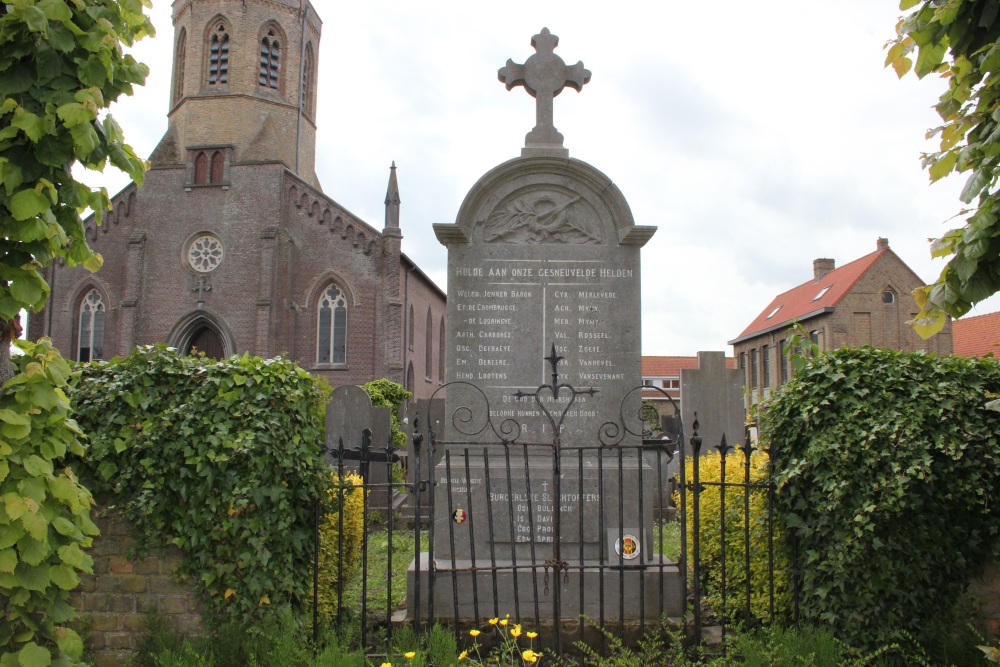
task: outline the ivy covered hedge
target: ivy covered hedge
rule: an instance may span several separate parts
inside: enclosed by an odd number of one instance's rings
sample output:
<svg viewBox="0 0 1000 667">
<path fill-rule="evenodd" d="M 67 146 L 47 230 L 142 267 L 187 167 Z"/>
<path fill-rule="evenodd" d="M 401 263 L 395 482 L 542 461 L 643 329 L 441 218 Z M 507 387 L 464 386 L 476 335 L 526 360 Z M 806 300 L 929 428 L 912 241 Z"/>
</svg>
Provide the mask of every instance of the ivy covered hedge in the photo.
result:
<svg viewBox="0 0 1000 667">
<path fill-rule="evenodd" d="M 118 508 L 134 526 L 140 549 L 172 542 L 183 552 L 182 573 L 195 583 L 207 620 L 253 621 L 267 605 L 288 604 L 298 609 L 307 601 L 311 579 L 313 501 L 327 486 L 320 449 L 328 387 L 289 361 L 242 356 L 223 361 L 183 356 L 162 346 L 137 348 L 129 357 L 84 366 L 71 397 L 78 424 L 89 439 L 89 454 L 73 464 L 99 503 Z"/>
<path fill-rule="evenodd" d="M 914 637 L 950 611 L 972 577 L 983 564 L 1000 556 L 1000 413 L 987 406 L 1000 395 L 1000 361 L 901 353 L 880 349 L 839 349 L 809 362 L 762 408 L 763 437 L 770 442 L 778 475 L 777 503 L 781 521 L 797 536 L 801 576 L 801 612 L 805 620 L 831 627 L 840 638 L 859 645 L 893 640 L 893 632 L 906 631 Z"/>
</svg>

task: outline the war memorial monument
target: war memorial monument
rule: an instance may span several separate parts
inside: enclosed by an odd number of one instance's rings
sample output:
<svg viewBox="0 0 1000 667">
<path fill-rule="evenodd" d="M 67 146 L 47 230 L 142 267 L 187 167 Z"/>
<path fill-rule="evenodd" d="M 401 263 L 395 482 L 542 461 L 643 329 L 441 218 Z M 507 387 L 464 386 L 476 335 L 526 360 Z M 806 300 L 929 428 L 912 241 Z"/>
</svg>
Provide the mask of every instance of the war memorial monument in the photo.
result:
<svg viewBox="0 0 1000 667">
<path fill-rule="evenodd" d="M 557 622 L 586 615 L 596 622 L 655 622 L 662 616 L 680 616 L 683 603 L 677 566 L 657 553 L 653 533 L 653 499 L 663 492 L 666 477 L 641 455 L 641 429 L 635 426 L 641 403 L 640 250 L 657 228 L 636 225 L 624 196 L 609 178 L 588 163 L 571 158 L 553 122 L 553 99 L 567 86 L 581 91 L 592 75 L 580 62 L 569 67 L 554 51 L 559 39 L 545 28 L 530 41 L 536 52 L 520 65 L 509 59 L 498 75 L 509 90 L 522 85 L 535 100 L 536 120 L 519 157 L 500 164 L 481 177 L 468 193 L 453 224 L 434 224 L 437 239 L 448 248 L 447 360 L 444 418 L 424 440 L 433 488 L 432 547 L 411 565 L 409 615 L 472 622 L 509 612 Z"/>
</svg>

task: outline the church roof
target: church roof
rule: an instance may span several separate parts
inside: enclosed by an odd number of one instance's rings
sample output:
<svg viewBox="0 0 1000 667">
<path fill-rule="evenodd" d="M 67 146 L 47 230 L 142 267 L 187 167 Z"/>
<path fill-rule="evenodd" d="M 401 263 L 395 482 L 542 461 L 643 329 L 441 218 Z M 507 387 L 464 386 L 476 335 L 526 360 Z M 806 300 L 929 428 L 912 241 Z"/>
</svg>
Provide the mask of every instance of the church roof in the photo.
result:
<svg viewBox="0 0 1000 667">
<path fill-rule="evenodd" d="M 767 332 L 786 327 L 794 320 L 802 321 L 833 310 L 840 301 L 879 258 L 892 251 L 887 246 L 828 272 L 817 279 L 812 279 L 776 296 L 744 330 L 739 336 L 728 342 L 731 345 Z"/>
</svg>

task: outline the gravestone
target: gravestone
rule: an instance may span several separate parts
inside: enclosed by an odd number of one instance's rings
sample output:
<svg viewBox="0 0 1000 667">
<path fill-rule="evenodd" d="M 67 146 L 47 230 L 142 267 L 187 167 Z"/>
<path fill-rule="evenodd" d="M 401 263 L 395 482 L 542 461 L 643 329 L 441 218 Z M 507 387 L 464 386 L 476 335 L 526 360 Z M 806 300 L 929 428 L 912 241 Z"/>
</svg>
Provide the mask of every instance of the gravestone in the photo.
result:
<svg viewBox="0 0 1000 667">
<path fill-rule="evenodd" d="M 369 489 L 367 498 L 369 509 L 388 510 L 393 493 L 389 483 L 392 461 L 388 451 L 391 440 L 391 408 L 373 408 L 368 394 L 358 386 L 346 385 L 333 389 L 326 411 L 326 459 L 328 464 L 339 470 L 341 463 L 345 472 L 354 472 L 362 476 L 365 484 Z M 366 433 L 370 434 L 367 444 L 369 452 L 363 455 Z"/>
<path fill-rule="evenodd" d="M 527 135 L 521 156 L 497 166 L 479 179 L 465 198 L 454 224 L 434 224 L 436 238 L 448 248 L 448 311 L 446 391 L 443 425 L 435 430 L 438 462 L 434 469 L 434 549 L 411 568 L 409 609 L 422 617 L 428 612 L 413 594 L 419 570 L 441 615 L 469 619 L 512 610 L 518 603 L 534 605 L 546 619 L 586 613 L 603 618 L 609 610 L 598 609 L 594 591 L 619 590 L 629 598 L 623 617 L 656 619 L 661 599 L 671 598 L 670 614 L 679 615 L 680 595 L 651 548 L 653 498 L 641 481 L 648 470 L 637 450 L 600 449 L 602 428 L 624 415 L 638 415 L 642 392 L 629 392 L 641 384 L 640 251 L 656 228 L 636 226 L 626 200 L 611 180 L 588 163 L 570 158 L 553 123 L 553 100 L 567 85 L 579 91 L 591 78 L 581 62 L 568 67 L 553 51 L 559 40 L 545 28 L 531 40 L 536 52 L 522 66 L 510 60 L 497 74 L 508 90 L 521 85 L 536 99 L 536 125 Z M 659 578 L 613 576 L 603 567 L 646 565 L 659 562 Z M 563 567 L 552 587 L 538 583 L 546 562 Z M 618 445 L 638 445 L 639 436 L 619 430 L 612 439 Z M 431 583 L 428 568 L 440 573 Z"/>
<path fill-rule="evenodd" d="M 726 435 L 727 445 L 740 446 L 744 440 L 745 406 L 743 391 L 743 379 L 741 371 L 735 368 L 727 368 L 725 352 L 698 352 L 698 369 L 682 369 L 680 374 L 681 390 L 681 412 L 684 425 L 694 424 L 696 411 L 700 427 L 699 434 L 703 440 L 702 454 L 720 445 L 722 436 Z M 690 442 L 686 442 L 687 454 L 691 453 Z"/>
</svg>

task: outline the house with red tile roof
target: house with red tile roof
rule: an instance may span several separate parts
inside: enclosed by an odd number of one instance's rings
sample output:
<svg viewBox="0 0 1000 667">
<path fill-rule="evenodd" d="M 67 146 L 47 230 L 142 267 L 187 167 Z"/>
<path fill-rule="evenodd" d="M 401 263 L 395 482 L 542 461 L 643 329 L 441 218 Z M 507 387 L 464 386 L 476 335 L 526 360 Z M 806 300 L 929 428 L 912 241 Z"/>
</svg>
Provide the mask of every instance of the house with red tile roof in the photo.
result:
<svg viewBox="0 0 1000 667">
<path fill-rule="evenodd" d="M 866 345 L 909 351 L 923 350 L 943 355 L 952 354 L 952 323 L 948 323 L 940 333 L 928 340 L 921 339 L 907 323 L 920 311 L 912 295 L 914 289 L 925 284 L 890 248 L 888 239 L 879 238 L 876 251 L 837 268 L 833 259 L 815 259 L 813 278 L 775 297 L 737 337 L 730 341 L 739 368 L 743 370 L 751 401 L 788 380 L 792 372 L 786 358 L 781 352 L 796 320 L 822 351 L 848 346 L 859 347 Z"/>
<path fill-rule="evenodd" d="M 974 316 L 966 316 L 953 322 L 953 332 L 954 354 L 967 357 L 980 357 L 992 354 L 1000 359 L 1000 312 Z"/>
</svg>

